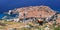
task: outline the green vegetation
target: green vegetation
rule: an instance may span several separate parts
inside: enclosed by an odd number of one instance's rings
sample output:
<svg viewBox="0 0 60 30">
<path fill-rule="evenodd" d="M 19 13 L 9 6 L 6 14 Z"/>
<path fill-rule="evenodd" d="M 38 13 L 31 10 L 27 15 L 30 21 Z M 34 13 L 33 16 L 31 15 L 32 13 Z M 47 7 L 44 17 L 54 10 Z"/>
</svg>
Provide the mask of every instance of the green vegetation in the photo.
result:
<svg viewBox="0 0 60 30">
<path fill-rule="evenodd" d="M 4 29 L 6 27 L 4 26 L 0 26 L 0 29 Z"/>
<path fill-rule="evenodd" d="M 18 30 L 37 30 L 35 29 L 40 30 L 44 30 L 44 28 L 49 24 L 45 24 L 45 22 L 42 26 L 38 25 L 34 26 L 35 25 L 31 25 L 34 24 L 34 23 L 30 24 L 26 24 L 32 27 L 30 28 L 25 27 L 21 28 L 15 28 Z M 20 22 L 8 22 L 4 20 L 2 20 L 1 23 L 5 25 L 8 24 L 8 25 L 12 25 L 21 24 Z M 49 25 L 50 30 L 60 30 L 60 26 L 56 27 L 55 28 L 56 24 L 54 24 L 51 26 Z M 5 27 L 6 26 L 1 26 L 0 24 L 0 29 L 4 29 Z"/>
<path fill-rule="evenodd" d="M 1 23 L 11 25 L 15 24 L 19 24 L 21 22 L 11 22 L 4 20 L 2 20 Z"/>
<path fill-rule="evenodd" d="M 54 27 L 54 30 L 60 30 L 60 26 L 56 27 Z"/>
</svg>

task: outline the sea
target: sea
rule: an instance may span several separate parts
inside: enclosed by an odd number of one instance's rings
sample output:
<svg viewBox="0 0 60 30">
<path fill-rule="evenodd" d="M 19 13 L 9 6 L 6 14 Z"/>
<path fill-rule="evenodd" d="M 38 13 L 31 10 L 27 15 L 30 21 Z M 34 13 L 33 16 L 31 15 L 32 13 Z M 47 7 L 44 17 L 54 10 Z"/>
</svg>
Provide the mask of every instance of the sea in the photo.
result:
<svg viewBox="0 0 60 30">
<path fill-rule="evenodd" d="M 5 12 L 9 12 L 7 11 L 12 10 L 18 8 L 31 6 L 38 6 L 43 5 L 44 6 L 48 6 L 52 9 L 56 11 L 60 12 L 60 0 L 0 0 L 0 19 L 5 16 L 7 15 L 3 13 Z M 14 16 L 14 15 L 13 14 L 13 16 Z"/>
<path fill-rule="evenodd" d="M 3 17 L 7 16 L 7 17 L 3 19 L 11 19 L 16 18 L 20 15 L 16 14 L 14 14 L 8 15 L 10 14 L 6 14 L 2 13 L 4 14 L 0 14 L 0 18 L 2 21 Z"/>
</svg>

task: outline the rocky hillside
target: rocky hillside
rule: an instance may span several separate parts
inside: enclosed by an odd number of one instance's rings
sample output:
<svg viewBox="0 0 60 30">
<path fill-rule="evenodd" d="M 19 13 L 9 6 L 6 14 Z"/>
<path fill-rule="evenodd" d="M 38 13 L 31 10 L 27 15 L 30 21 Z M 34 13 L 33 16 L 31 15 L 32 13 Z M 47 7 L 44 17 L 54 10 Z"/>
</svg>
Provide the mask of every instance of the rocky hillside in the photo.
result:
<svg viewBox="0 0 60 30">
<path fill-rule="evenodd" d="M 6 28 L 3 28 L 7 30 L 12 29 L 17 29 L 21 30 L 22 27 L 23 29 L 24 30 L 25 30 L 25 28 L 29 29 L 30 30 L 36 30 L 34 29 L 42 30 L 40 29 L 44 30 L 46 28 L 50 28 L 50 30 L 57 29 L 53 27 L 59 27 L 60 23 L 60 13 L 57 12 L 51 9 L 50 7 L 46 6 L 29 6 L 31 7 L 26 7 L 18 8 L 13 10 L 9 10 L 8 15 L 7 17 L 5 16 L 4 18 L 9 18 L 11 18 L 6 21 L 4 20 L 0 21 L 3 23 L 0 23 L 1 25 L 6 24 L 4 27 Z M 9 16 L 13 16 L 16 15 L 18 16 L 12 18 Z M 22 24 L 22 22 L 23 22 L 23 23 Z M 41 25 L 43 26 L 40 26 Z"/>
<path fill-rule="evenodd" d="M 19 18 L 21 18 L 25 16 L 26 16 L 26 18 L 32 17 L 41 18 L 45 18 L 53 16 L 56 12 L 49 7 L 47 6 L 32 6 L 28 7 L 25 7 L 19 8 L 14 11 L 19 12 Z"/>
<path fill-rule="evenodd" d="M 25 19 L 26 19 L 26 20 L 35 18 L 38 19 L 44 19 L 45 17 L 45 20 L 56 20 L 59 16 L 60 18 L 59 14 L 60 16 L 60 14 L 50 8 L 51 7 L 45 6 L 28 6 L 30 7 L 25 7 L 19 8 L 12 10 L 10 10 L 8 14 L 10 13 L 11 14 L 18 14 L 19 15 L 18 18 L 19 19 L 21 20 L 22 18 L 22 20 Z M 18 21 L 19 21 L 19 20 L 18 20 Z"/>
</svg>

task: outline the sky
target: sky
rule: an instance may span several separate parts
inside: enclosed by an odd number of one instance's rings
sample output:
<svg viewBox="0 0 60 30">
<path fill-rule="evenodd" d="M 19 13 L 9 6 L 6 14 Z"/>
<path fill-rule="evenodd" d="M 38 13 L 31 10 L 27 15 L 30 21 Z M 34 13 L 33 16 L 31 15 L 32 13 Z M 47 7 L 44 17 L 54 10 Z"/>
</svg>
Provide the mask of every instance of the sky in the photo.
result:
<svg viewBox="0 0 60 30">
<path fill-rule="evenodd" d="M 60 12 L 60 0 L 0 0 L 0 13 L 2 13 L 13 9 L 18 8 L 29 6 L 40 6 L 41 5 L 48 6 L 55 10 Z"/>
</svg>

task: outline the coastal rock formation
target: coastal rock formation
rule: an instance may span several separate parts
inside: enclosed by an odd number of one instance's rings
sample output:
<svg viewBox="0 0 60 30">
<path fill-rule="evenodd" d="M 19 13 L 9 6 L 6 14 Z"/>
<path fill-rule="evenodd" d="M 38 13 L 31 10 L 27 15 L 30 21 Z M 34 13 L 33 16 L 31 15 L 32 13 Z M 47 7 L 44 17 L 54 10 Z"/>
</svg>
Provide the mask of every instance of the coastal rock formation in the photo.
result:
<svg viewBox="0 0 60 30">
<path fill-rule="evenodd" d="M 22 7 L 22 8 L 18 8 L 13 10 L 9 10 L 9 12 L 7 13 L 8 14 L 8 16 L 4 16 L 3 19 L 7 19 L 8 18 L 8 20 L 5 22 L 5 21 L 1 21 L 4 22 L 6 24 L 7 23 L 7 24 L 5 28 L 6 28 L 6 30 L 9 30 L 9 29 L 15 29 L 15 30 L 19 28 L 20 29 L 20 28 L 28 28 L 28 29 L 33 28 L 36 29 L 37 27 L 40 27 L 39 29 L 40 30 L 40 28 L 42 29 L 44 28 L 45 30 L 50 30 L 51 29 L 50 27 L 52 27 L 55 26 L 58 27 L 60 25 L 60 13 L 57 12 L 51 9 L 50 7 L 47 6 L 30 6 L 30 7 Z M 42 25 L 42 26 L 41 25 Z M 41 27 L 40 26 L 41 26 Z M 46 27 L 45 27 L 46 26 Z M 36 27 L 36 28 L 35 28 Z M 53 28 L 54 29 L 54 28 Z M 25 29 L 24 30 L 25 30 Z"/>
<path fill-rule="evenodd" d="M 47 21 L 47 22 L 52 20 L 53 21 L 60 17 L 58 14 L 60 13 L 58 13 L 50 8 L 51 7 L 45 6 L 28 6 L 30 7 L 25 7 L 19 8 L 9 11 L 9 15 L 11 11 L 11 14 L 18 14 L 18 17 L 19 21 L 16 22 L 20 22 L 20 20 L 23 20 L 23 21 L 28 20 L 38 20 L 39 19 Z M 14 19 L 13 18 L 13 20 L 14 20 Z M 15 19 L 15 21 L 16 21 L 16 20 Z"/>
<path fill-rule="evenodd" d="M 23 18 L 26 17 L 27 18 L 32 17 L 41 18 L 45 18 L 53 16 L 56 12 L 47 6 L 32 6 L 28 7 L 25 7 L 19 8 L 15 10 L 14 11 L 13 9 L 14 13 L 19 12 L 19 18 Z"/>
</svg>

